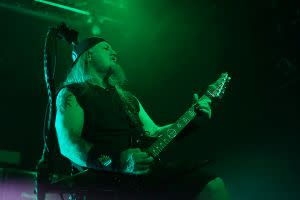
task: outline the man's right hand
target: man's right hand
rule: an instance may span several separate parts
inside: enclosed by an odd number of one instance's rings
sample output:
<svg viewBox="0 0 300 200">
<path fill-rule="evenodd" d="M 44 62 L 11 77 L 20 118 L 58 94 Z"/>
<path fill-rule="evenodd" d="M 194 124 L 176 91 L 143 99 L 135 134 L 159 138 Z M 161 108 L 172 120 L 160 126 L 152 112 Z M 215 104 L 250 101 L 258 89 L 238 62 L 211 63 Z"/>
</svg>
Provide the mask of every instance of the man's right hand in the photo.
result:
<svg viewBox="0 0 300 200">
<path fill-rule="evenodd" d="M 153 157 L 149 156 L 148 153 L 141 151 L 141 149 L 139 148 L 131 148 L 121 152 L 120 158 L 121 172 L 126 173 L 132 174 L 136 174 L 140 175 L 141 174 L 145 174 L 149 173 L 151 164 L 152 164 L 154 160 Z"/>
</svg>

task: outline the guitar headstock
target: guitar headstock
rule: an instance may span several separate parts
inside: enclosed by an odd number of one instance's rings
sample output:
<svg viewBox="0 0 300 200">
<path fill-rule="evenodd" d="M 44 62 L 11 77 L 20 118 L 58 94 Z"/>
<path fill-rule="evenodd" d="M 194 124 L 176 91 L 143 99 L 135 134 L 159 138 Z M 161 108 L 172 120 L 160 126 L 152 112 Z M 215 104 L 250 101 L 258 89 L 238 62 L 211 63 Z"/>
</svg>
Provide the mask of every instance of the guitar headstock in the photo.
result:
<svg viewBox="0 0 300 200">
<path fill-rule="evenodd" d="M 209 86 L 207 91 L 206 94 L 209 98 L 214 99 L 212 98 L 217 98 L 221 99 L 223 96 L 225 92 L 227 86 L 231 79 L 228 74 L 227 72 L 221 74 L 217 81 L 210 85 Z"/>
</svg>

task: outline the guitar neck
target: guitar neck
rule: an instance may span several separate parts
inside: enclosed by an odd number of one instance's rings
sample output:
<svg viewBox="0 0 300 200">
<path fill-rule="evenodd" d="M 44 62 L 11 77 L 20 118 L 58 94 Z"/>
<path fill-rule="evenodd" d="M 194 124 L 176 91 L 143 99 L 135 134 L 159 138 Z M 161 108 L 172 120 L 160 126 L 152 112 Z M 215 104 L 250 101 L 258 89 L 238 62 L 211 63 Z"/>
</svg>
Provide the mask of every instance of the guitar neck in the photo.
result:
<svg viewBox="0 0 300 200">
<path fill-rule="evenodd" d="M 196 113 L 194 110 L 194 105 L 196 104 L 193 104 L 176 122 L 161 134 L 158 138 L 146 151 L 153 157 L 157 157 L 165 148 L 181 131 L 195 118 L 196 114 Z"/>
<path fill-rule="evenodd" d="M 148 148 L 145 150 L 153 157 L 157 157 L 174 138 L 195 118 L 196 114 L 194 108 L 196 104 L 197 103 L 195 103 L 172 125 L 160 135 L 156 141 Z M 217 98 L 221 98 L 224 93 L 226 86 L 231 79 L 228 75 L 228 73 L 222 73 L 221 76 L 216 82 L 217 85 L 211 86 L 206 92 L 199 100 L 203 99 L 204 98 L 211 98 L 209 99 Z"/>
</svg>

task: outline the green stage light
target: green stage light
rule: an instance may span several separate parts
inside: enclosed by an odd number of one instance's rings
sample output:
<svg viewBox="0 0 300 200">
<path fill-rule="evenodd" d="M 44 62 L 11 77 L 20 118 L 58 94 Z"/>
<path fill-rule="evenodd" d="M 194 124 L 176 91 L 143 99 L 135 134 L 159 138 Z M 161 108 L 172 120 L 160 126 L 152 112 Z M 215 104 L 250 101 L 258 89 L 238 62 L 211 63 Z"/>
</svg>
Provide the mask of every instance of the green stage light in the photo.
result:
<svg viewBox="0 0 300 200">
<path fill-rule="evenodd" d="M 81 14 L 86 15 L 90 15 L 90 12 L 86 11 L 85 11 L 71 7 L 67 6 L 52 2 L 44 0 L 35 0 L 36 2 L 43 3 L 47 5 L 49 5 L 63 9 L 67 10 Z"/>
</svg>

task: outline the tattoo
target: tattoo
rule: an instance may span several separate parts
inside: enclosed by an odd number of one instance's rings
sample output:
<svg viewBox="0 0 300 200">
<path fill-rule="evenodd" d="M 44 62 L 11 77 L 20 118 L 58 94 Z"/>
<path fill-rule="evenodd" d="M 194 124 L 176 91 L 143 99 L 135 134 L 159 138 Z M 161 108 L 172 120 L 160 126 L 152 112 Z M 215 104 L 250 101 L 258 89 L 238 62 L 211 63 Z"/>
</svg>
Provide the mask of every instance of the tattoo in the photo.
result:
<svg viewBox="0 0 300 200">
<path fill-rule="evenodd" d="M 57 111 L 64 112 L 66 108 L 72 105 L 72 101 L 74 97 L 73 94 L 66 89 L 62 89 L 59 93 L 57 97 L 57 99 L 56 103 Z"/>
</svg>

